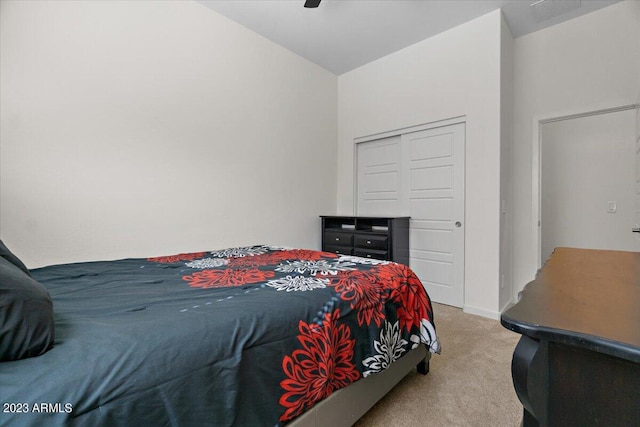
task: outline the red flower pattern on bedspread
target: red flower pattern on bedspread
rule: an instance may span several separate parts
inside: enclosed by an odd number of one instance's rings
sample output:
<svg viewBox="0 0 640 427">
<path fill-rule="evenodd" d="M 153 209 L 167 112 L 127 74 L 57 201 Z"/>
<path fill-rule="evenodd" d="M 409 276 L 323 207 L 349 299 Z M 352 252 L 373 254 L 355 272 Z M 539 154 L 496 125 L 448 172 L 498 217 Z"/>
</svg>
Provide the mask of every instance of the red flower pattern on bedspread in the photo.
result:
<svg viewBox="0 0 640 427">
<path fill-rule="evenodd" d="M 304 310 L 297 308 L 297 334 L 288 334 L 287 348 L 281 358 L 270 360 L 279 371 L 277 380 L 270 385 L 279 389 L 277 393 L 270 394 L 273 404 L 279 405 L 276 416 L 282 425 L 297 417 L 334 392 L 370 374 L 375 374 L 421 342 L 425 343 L 431 352 L 440 352 L 432 321 L 433 313 L 429 298 L 421 282 L 409 267 L 397 263 L 302 249 L 285 249 L 260 245 L 209 252 L 189 253 L 147 259 L 159 263 L 184 263 L 183 269 L 170 269 L 184 285 L 194 288 L 217 289 L 216 293 L 228 295 L 225 299 L 218 299 L 222 304 L 227 300 L 259 295 L 264 298 L 276 296 L 290 303 L 300 300 L 307 304 Z M 230 288 L 226 294 L 221 288 Z M 250 290 L 242 286 L 252 285 Z"/>
<path fill-rule="evenodd" d="M 184 253 L 168 256 L 164 256 L 147 258 L 147 261 L 151 262 L 164 263 L 174 263 L 182 261 L 189 261 L 201 258 L 205 256 L 207 252 L 198 252 L 194 253 Z"/>
<path fill-rule="evenodd" d="M 384 282 L 391 288 L 390 299 L 398 304 L 397 313 L 400 327 L 409 332 L 413 327 L 420 328 L 422 319 L 431 319 L 432 309 L 425 290 L 421 282 L 415 274 L 410 269 L 405 266 L 400 264 L 391 263 L 386 265 L 376 266 L 373 270 L 378 276 L 380 281 Z"/>
<path fill-rule="evenodd" d="M 261 282 L 273 277 L 276 274 L 272 271 L 263 271 L 256 269 L 229 269 L 220 270 L 203 270 L 190 275 L 183 276 L 183 280 L 187 281 L 190 286 L 204 288 L 215 288 L 237 286 Z"/>
<path fill-rule="evenodd" d="M 384 294 L 387 287 L 370 271 L 339 271 L 336 276 L 330 278 L 329 286 L 333 286 L 335 290 L 339 295 L 341 299 L 350 302 L 350 307 L 356 309 L 358 325 L 365 326 L 374 323 L 380 327 L 385 317 L 384 312 L 384 304 L 387 299 Z"/>
<path fill-rule="evenodd" d="M 291 355 L 285 356 L 282 362 L 282 368 L 287 378 L 281 381 L 280 385 L 285 391 L 278 402 L 286 409 L 285 413 L 281 416 L 280 421 L 287 421 L 297 416 L 317 402 L 330 395 L 333 391 L 343 387 L 359 379 L 360 375 L 353 362 L 355 341 L 351 336 L 351 332 L 347 324 L 338 324 L 336 320 L 341 317 L 338 309 L 331 313 L 326 313 L 321 325 L 299 321 L 299 334 L 297 338 L 302 348 L 294 351 Z"/>
</svg>

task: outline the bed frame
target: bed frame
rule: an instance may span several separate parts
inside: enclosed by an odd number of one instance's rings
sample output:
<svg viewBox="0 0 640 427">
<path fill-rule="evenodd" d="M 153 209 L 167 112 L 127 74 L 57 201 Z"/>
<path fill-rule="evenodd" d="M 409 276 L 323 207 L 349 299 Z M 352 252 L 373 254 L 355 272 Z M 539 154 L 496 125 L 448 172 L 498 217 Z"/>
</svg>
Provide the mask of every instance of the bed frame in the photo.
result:
<svg viewBox="0 0 640 427">
<path fill-rule="evenodd" d="M 429 371 L 429 362 L 431 354 L 427 351 L 425 346 L 421 344 L 418 348 L 412 350 L 400 359 L 393 363 L 387 370 L 360 380 L 342 389 L 333 392 L 329 397 L 322 401 L 287 425 L 289 427 L 350 427 L 359 419 L 385 395 L 403 378 L 416 367 L 419 373 L 426 375 Z"/>
</svg>

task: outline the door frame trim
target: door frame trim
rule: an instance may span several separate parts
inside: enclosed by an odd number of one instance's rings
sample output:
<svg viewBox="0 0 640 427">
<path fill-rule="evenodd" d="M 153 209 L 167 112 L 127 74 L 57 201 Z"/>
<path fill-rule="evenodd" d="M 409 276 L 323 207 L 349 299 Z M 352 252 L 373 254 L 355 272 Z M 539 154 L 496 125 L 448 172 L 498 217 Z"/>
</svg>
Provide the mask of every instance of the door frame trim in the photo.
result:
<svg viewBox="0 0 640 427">
<path fill-rule="evenodd" d="M 532 127 L 533 131 L 532 150 L 532 236 L 535 263 L 533 271 L 537 271 L 542 266 L 541 243 L 541 159 L 541 151 L 542 135 L 541 128 L 544 124 L 567 120 L 582 118 L 604 114 L 633 110 L 640 108 L 640 104 L 629 104 L 613 106 L 603 106 L 586 110 L 582 109 L 567 112 L 534 116 Z"/>
<path fill-rule="evenodd" d="M 450 118 L 421 124 L 377 133 L 354 138 L 354 142 L 355 144 L 368 141 L 390 137 L 412 132 L 427 130 L 433 128 L 451 125 L 461 123 L 466 121 L 466 115 L 458 116 Z"/>
</svg>

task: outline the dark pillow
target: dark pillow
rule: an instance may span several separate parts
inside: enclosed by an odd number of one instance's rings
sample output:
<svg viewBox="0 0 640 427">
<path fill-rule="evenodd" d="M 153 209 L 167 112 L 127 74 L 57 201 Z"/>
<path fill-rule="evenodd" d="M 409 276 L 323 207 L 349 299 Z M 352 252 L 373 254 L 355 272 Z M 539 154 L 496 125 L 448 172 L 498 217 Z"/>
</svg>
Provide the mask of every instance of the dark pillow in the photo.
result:
<svg viewBox="0 0 640 427">
<path fill-rule="evenodd" d="M 21 269 L 28 275 L 30 276 L 30 273 L 28 269 L 21 260 L 12 253 L 4 244 L 0 239 L 0 256 Z"/>
<path fill-rule="evenodd" d="M 6 260 L 4 257 L 0 257 L 0 361 L 8 361 L 41 355 L 51 348 L 55 336 L 54 332 L 53 305 L 48 291 L 39 283 L 25 273 L 22 269 Z"/>
</svg>

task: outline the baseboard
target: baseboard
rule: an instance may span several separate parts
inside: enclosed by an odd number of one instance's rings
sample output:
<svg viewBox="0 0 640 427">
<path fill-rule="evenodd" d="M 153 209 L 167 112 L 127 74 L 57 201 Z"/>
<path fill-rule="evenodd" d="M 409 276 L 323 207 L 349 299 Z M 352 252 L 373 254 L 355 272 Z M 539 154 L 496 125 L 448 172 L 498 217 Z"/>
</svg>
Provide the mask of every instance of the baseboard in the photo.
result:
<svg viewBox="0 0 640 427">
<path fill-rule="evenodd" d="M 500 318 L 501 313 L 478 308 L 465 305 L 463 308 L 463 312 L 470 314 L 477 315 L 488 318 L 496 320 L 499 320 Z"/>
</svg>

